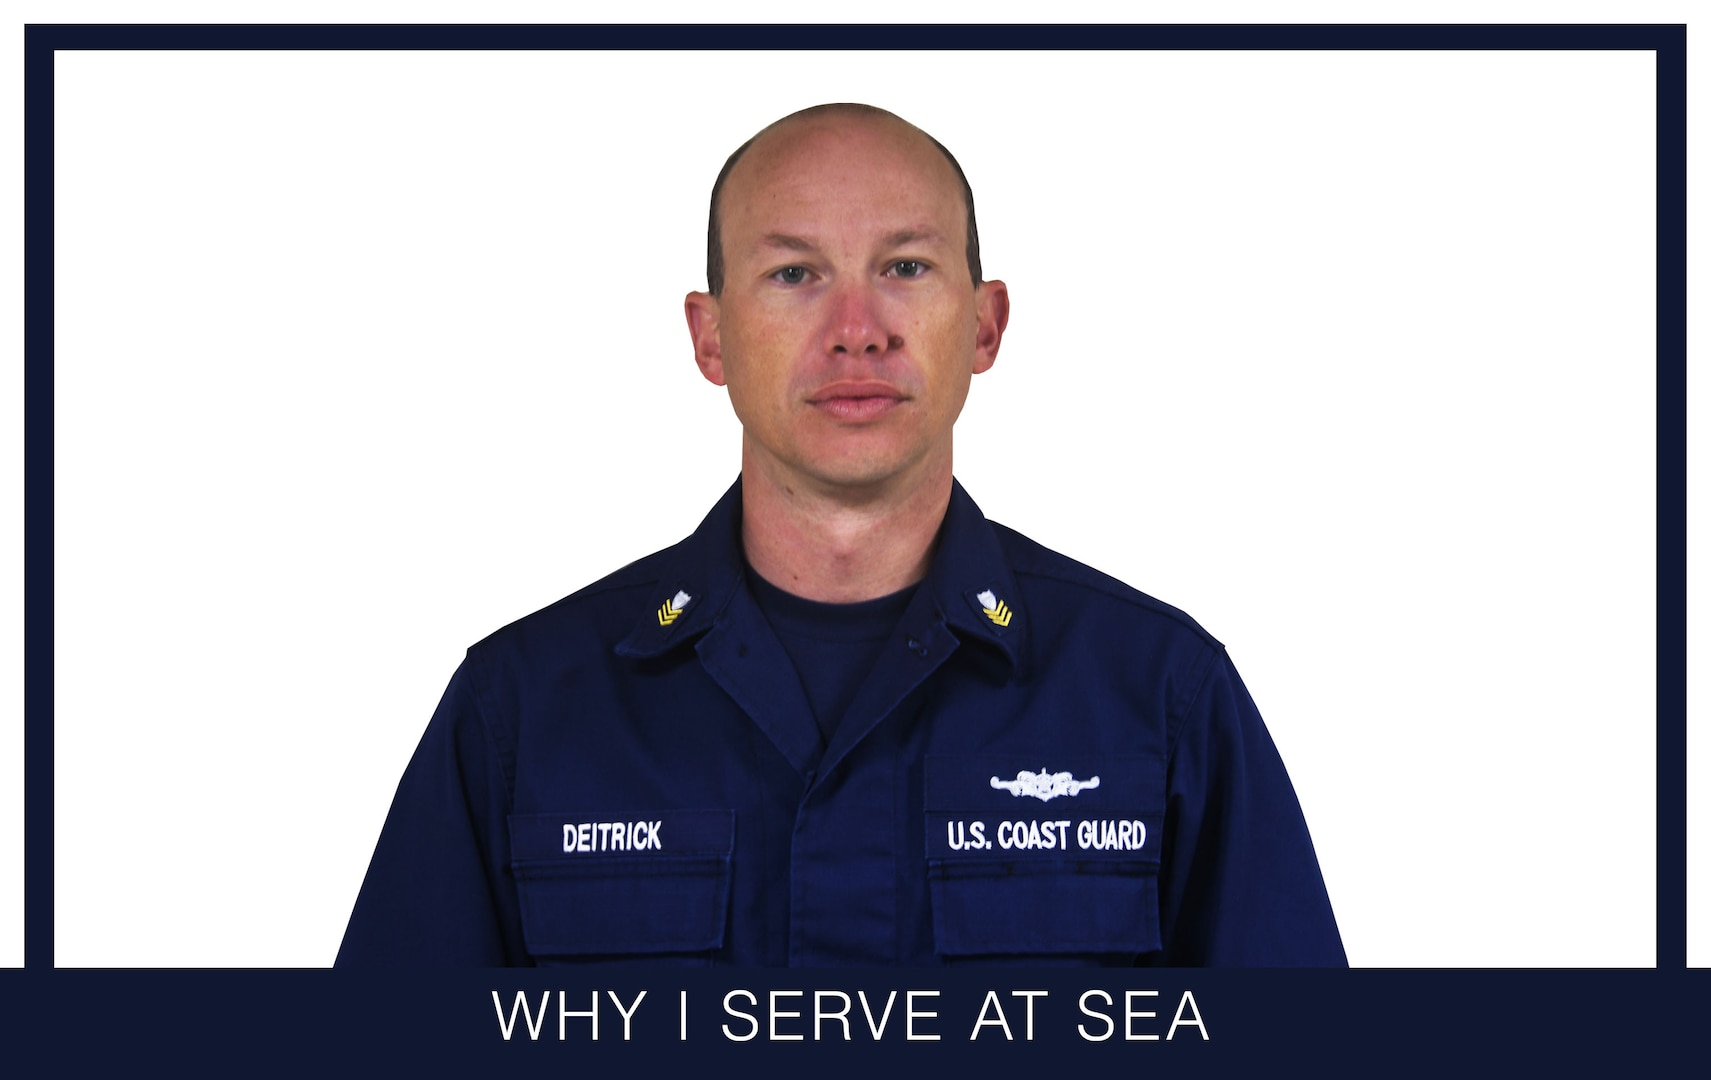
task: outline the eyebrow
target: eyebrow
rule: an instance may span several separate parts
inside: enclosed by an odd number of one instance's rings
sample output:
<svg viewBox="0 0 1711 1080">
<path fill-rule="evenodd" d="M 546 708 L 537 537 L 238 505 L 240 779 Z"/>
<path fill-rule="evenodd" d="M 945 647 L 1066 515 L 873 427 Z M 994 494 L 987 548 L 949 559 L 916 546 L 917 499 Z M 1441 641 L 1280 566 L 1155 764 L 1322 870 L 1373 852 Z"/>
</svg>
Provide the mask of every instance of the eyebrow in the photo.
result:
<svg viewBox="0 0 1711 1080">
<path fill-rule="evenodd" d="M 944 239 L 936 232 L 929 229 L 903 229 L 884 236 L 882 247 L 896 247 L 915 243 L 942 244 Z"/>
<path fill-rule="evenodd" d="M 810 252 L 818 250 L 815 244 L 804 238 L 787 234 L 771 233 L 764 236 L 757 246 L 764 248 L 779 248 L 793 251 Z"/>
</svg>

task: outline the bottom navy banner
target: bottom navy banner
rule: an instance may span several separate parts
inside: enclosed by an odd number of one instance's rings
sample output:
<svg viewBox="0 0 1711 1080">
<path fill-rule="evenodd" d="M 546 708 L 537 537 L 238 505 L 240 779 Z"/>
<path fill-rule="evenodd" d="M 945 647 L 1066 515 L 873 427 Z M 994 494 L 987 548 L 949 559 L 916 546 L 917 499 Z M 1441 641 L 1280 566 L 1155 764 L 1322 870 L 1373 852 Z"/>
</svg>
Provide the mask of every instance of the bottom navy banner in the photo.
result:
<svg viewBox="0 0 1711 1080">
<path fill-rule="evenodd" d="M 1696 1049 L 1693 1021 L 1711 1001 L 1711 979 L 1699 971 L 1226 971 L 1085 969 L 692 971 L 581 969 L 366 973 L 312 970 L 17 970 L 0 973 L 13 1045 L 51 1057 L 56 1073 L 162 1064 L 181 1075 L 397 1069 L 504 1069 L 507 1076 L 566 1075 L 567 1069 L 687 1067 L 699 1070 L 808 1067 L 821 1076 L 871 1075 L 876 1068 L 918 1075 L 956 1068 L 1099 1067 L 1217 1076 L 1285 1065 L 1407 1072 L 1450 1067 L 1475 1069 L 1673 1065 Z"/>
</svg>

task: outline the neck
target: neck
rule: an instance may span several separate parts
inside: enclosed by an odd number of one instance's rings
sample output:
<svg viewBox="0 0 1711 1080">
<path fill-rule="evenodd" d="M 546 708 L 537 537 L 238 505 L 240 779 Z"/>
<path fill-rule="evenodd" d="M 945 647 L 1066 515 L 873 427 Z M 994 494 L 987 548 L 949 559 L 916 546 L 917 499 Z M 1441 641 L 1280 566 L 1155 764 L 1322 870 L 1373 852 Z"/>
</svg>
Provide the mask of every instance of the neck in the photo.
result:
<svg viewBox="0 0 1711 1080">
<path fill-rule="evenodd" d="M 851 603 L 892 594 L 922 580 L 928 571 L 935 541 L 949 504 L 952 476 L 948 454 L 941 465 L 927 468 L 925 476 L 852 493 L 779 477 L 765 466 L 745 443 L 743 459 L 743 502 L 742 541 L 748 562 L 766 581 L 795 595 L 826 603 Z"/>
</svg>

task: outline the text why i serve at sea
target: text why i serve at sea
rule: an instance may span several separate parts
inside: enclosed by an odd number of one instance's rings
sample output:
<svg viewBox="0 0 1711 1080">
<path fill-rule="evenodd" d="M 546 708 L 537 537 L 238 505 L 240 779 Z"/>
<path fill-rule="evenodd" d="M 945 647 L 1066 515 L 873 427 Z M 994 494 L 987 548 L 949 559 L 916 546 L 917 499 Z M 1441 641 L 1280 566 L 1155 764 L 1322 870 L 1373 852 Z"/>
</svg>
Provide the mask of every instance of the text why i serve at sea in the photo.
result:
<svg viewBox="0 0 1711 1080">
<path fill-rule="evenodd" d="M 859 1039 L 934 1042 L 957 1037 L 1033 1041 L 1036 1036 L 1036 1006 L 1050 999 L 1048 990 L 987 990 L 977 1008 L 953 1009 L 940 990 L 890 990 L 882 996 L 859 989 L 854 995 L 840 990 L 773 990 L 758 994 L 748 989 L 733 989 L 723 994 L 715 1037 L 731 1042 L 854 1041 Z M 601 1040 L 602 1036 L 630 1041 L 649 993 L 643 989 L 627 1000 L 616 991 L 515 991 L 508 1003 L 499 990 L 492 990 L 492 1002 L 501 1039 Z M 1073 1036 L 1092 1043 L 1116 1039 L 1133 1042 L 1170 1041 L 1182 1035 L 1210 1041 L 1209 1031 L 1191 990 L 1175 996 L 1175 1010 L 1161 1009 L 1161 991 L 1150 989 L 1088 989 L 1079 995 L 1073 1026 Z M 674 1009 L 677 1041 L 688 1041 L 707 1027 L 691 1019 L 695 1011 L 687 991 L 678 991 Z"/>
</svg>

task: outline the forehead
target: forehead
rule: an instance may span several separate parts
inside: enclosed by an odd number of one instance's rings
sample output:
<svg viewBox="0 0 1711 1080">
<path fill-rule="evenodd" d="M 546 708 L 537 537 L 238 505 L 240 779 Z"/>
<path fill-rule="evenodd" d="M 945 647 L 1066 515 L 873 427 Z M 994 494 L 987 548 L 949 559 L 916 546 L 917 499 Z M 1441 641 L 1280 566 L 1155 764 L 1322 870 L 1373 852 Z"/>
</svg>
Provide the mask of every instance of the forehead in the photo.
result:
<svg viewBox="0 0 1711 1080">
<path fill-rule="evenodd" d="M 760 134 L 733 169 L 720 200 L 726 234 L 750 228 L 766 231 L 808 225 L 831 216 L 848 225 L 870 225 L 879 230 L 933 223 L 960 234 L 965 203 L 960 182 L 945 155 L 921 132 L 896 118 L 834 115 L 784 122 Z"/>
</svg>

